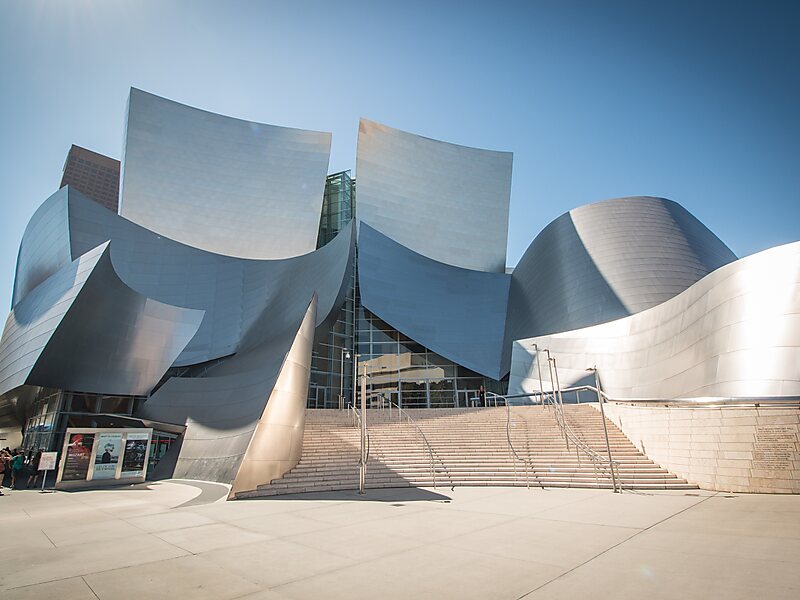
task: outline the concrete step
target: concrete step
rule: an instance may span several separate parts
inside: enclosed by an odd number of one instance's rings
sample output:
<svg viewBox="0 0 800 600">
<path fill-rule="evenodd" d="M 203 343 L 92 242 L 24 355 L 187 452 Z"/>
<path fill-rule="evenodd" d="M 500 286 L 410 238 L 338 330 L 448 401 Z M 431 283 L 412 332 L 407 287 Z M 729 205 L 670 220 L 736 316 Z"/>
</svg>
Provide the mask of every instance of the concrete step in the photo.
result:
<svg viewBox="0 0 800 600">
<path fill-rule="evenodd" d="M 370 459 L 367 466 L 366 487 L 433 487 L 430 454 L 420 435 L 421 429 L 434 454 L 435 483 L 440 487 L 459 486 L 523 486 L 611 488 L 610 474 L 605 460 L 606 444 L 602 420 L 597 410 L 588 405 L 564 406 L 567 421 L 575 435 L 600 458 L 598 465 L 572 443 L 568 449 L 552 408 L 530 407 L 467 409 L 410 409 L 404 412 L 412 417 L 416 424 L 397 419 L 396 411 L 367 410 L 367 419 L 370 442 Z M 236 494 L 240 498 L 320 491 L 357 489 L 361 431 L 353 426 L 352 415 L 345 411 L 307 410 L 303 454 L 297 466 L 280 479 L 261 486 L 256 490 Z M 646 458 L 610 421 L 606 421 L 616 474 L 621 485 L 634 489 L 696 489 Z M 517 458 L 507 444 L 510 436 Z"/>
</svg>

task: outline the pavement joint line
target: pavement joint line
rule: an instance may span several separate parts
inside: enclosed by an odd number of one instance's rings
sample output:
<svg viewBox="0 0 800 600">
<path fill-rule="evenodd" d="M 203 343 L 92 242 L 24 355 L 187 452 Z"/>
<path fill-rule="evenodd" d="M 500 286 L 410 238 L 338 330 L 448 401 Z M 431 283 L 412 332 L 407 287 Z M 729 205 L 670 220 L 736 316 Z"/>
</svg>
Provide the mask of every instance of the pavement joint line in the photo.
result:
<svg viewBox="0 0 800 600">
<path fill-rule="evenodd" d="M 81 576 L 81 578 L 85 584 L 96 598 L 100 600 L 98 594 L 94 591 L 92 587 L 86 579 L 85 576 Z"/>
<path fill-rule="evenodd" d="M 53 548 L 57 548 L 58 547 L 44 530 L 45 529 L 40 529 L 41 533 L 46 537 L 51 544 L 52 544 Z"/>
<path fill-rule="evenodd" d="M 716 494 L 705 497 L 690 506 L 683 509 L 658 521 L 623 540 L 609 547 L 592 557 L 548 581 L 518 597 L 517 600 L 527 597 L 539 590 L 562 578 L 601 556 L 626 543 L 635 537 L 695 507 L 718 495 Z"/>
</svg>

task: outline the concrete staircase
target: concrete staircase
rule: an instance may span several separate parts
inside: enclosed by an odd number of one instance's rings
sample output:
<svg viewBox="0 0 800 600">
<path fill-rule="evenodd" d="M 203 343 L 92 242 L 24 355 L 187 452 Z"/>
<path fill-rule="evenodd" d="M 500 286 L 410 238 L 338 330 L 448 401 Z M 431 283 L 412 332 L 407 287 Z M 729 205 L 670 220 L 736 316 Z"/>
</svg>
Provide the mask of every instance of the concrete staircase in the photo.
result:
<svg viewBox="0 0 800 600">
<path fill-rule="evenodd" d="M 585 452 L 576 450 L 574 443 L 568 449 L 552 408 L 537 406 L 511 407 L 510 435 L 517 459 L 509 449 L 506 408 L 460 409 L 410 409 L 406 411 L 417 425 L 398 419 L 397 410 L 367 410 L 370 451 L 366 480 L 366 488 L 434 486 L 430 455 L 419 431 L 423 431 L 432 449 L 436 486 L 443 488 L 454 486 L 506 486 L 612 488 L 607 461 L 597 467 Z M 298 465 L 283 477 L 253 491 L 238 493 L 237 499 L 305 492 L 357 489 L 360 434 L 349 411 L 307 410 L 303 454 Z M 638 450 L 611 421 L 606 420 L 618 480 L 624 489 L 697 489 L 654 463 Z M 564 409 L 567 422 L 574 433 L 597 454 L 607 456 L 600 412 L 590 405 L 566 405 Z"/>
</svg>

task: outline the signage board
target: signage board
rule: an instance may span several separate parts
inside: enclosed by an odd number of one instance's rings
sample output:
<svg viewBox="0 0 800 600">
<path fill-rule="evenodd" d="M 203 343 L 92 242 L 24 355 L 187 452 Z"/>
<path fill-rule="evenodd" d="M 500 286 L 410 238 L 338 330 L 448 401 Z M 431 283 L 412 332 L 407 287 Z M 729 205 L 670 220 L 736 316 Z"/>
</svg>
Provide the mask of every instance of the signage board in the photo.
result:
<svg viewBox="0 0 800 600">
<path fill-rule="evenodd" d="M 42 470 L 47 471 L 56 469 L 58 452 L 42 452 L 39 463 L 38 470 Z"/>
<path fill-rule="evenodd" d="M 68 441 L 64 458 L 63 472 L 61 476 L 61 480 L 66 481 L 75 481 L 86 480 L 92 456 L 92 451 L 94 440 L 94 433 L 88 433 L 80 432 L 78 433 L 68 433 Z"/>
<path fill-rule="evenodd" d="M 120 478 L 141 477 L 144 475 L 147 461 L 147 447 L 150 441 L 150 431 L 139 433 L 131 433 L 127 434 Z"/>
</svg>

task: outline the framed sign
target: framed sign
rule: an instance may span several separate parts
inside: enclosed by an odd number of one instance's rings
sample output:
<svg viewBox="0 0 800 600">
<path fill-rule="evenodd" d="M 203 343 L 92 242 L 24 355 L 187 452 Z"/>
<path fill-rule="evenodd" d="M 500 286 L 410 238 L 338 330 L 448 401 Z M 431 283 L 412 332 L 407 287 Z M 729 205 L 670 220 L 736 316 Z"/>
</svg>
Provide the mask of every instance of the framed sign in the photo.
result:
<svg viewBox="0 0 800 600">
<path fill-rule="evenodd" d="M 47 471 L 56 469 L 58 452 L 42 452 L 39 463 L 38 470 L 43 471 L 41 470 Z"/>
<path fill-rule="evenodd" d="M 147 461 L 153 430 L 149 428 L 123 429 L 108 428 L 68 428 L 66 434 L 56 485 L 57 489 L 100 486 L 119 483 L 121 479 L 127 483 L 144 482 L 146 475 Z M 43 464 L 47 453 L 43 453 L 41 465 Z"/>
</svg>

